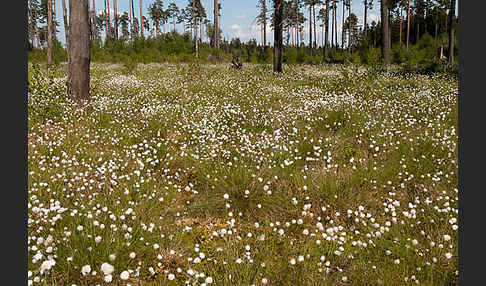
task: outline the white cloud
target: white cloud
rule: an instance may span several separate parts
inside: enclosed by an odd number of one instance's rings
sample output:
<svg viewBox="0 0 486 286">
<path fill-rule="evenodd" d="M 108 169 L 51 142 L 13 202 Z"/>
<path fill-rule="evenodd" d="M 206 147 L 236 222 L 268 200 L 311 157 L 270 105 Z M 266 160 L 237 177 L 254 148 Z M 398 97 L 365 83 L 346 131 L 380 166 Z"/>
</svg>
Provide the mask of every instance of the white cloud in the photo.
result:
<svg viewBox="0 0 486 286">
<path fill-rule="evenodd" d="M 229 26 L 229 29 L 234 30 L 241 30 L 241 27 L 237 24 L 233 24 Z"/>
<path fill-rule="evenodd" d="M 368 16 L 367 22 L 368 21 L 370 23 L 374 21 L 377 22 L 378 22 L 378 18 L 377 15 L 370 13 Z"/>
</svg>

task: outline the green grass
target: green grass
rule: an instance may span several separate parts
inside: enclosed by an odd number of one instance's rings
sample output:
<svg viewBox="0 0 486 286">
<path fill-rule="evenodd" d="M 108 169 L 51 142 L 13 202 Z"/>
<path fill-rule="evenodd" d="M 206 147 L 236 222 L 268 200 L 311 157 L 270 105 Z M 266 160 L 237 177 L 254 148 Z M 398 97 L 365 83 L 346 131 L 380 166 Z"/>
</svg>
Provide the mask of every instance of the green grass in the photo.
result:
<svg viewBox="0 0 486 286">
<path fill-rule="evenodd" d="M 91 70 L 91 109 L 84 111 L 73 108 L 64 94 L 66 69 L 63 65 L 48 74 L 42 67 L 29 67 L 28 238 L 28 270 L 35 285 L 163 285 L 202 284 L 209 275 L 215 285 L 262 285 L 262 279 L 267 279 L 269 285 L 416 285 L 458 285 L 457 243 L 458 231 L 452 228 L 458 218 L 457 153 L 457 79 L 444 75 L 425 76 L 382 73 L 362 73 L 358 68 L 329 66 L 285 66 L 283 77 L 273 76 L 270 65 L 245 65 L 242 71 L 230 70 L 227 65 L 179 64 L 141 64 L 129 66 L 93 63 Z M 106 261 L 114 266 L 113 281 L 107 284 L 99 266 Z M 42 275 L 39 267 L 47 259 L 55 259 L 56 265 Z M 97 274 L 81 275 L 81 267 L 88 264 Z M 129 280 L 122 281 L 119 274 L 125 270 L 131 271 Z M 37 243 L 40 236 L 45 241 L 50 234 L 53 239 L 52 244 Z M 202 252 L 205 256 L 198 264 L 193 261 Z M 39 261 L 32 261 L 40 250 L 43 256 Z M 205 276 L 188 275 L 190 269 Z M 175 275 L 174 281 L 168 280 L 169 273 Z"/>
</svg>

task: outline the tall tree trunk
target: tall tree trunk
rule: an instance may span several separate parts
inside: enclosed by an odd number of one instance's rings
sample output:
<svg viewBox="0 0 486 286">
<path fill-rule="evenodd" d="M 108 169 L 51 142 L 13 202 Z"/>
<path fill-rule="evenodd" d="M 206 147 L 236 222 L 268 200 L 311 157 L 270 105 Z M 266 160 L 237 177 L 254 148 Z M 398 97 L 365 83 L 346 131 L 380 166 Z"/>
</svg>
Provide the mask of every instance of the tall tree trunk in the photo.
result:
<svg viewBox="0 0 486 286">
<path fill-rule="evenodd" d="M 274 50 L 273 67 L 273 71 L 277 73 L 282 73 L 282 15 L 283 9 L 282 4 L 282 0 L 274 0 L 274 15 L 275 13 L 274 20 Z"/>
<path fill-rule="evenodd" d="M 106 0 L 107 2 L 107 11 L 108 27 L 108 34 L 111 40 L 112 36 L 111 21 L 110 1 L 111 0 Z"/>
<path fill-rule="evenodd" d="M 420 18 L 417 12 L 416 19 L 416 45 L 419 41 L 420 33 Z"/>
<path fill-rule="evenodd" d="M 298 48 L 299 46 L 299 30 L 300 26 L 299 17 L 299 0 L 297 0 L 295 1 L 296 5 L 296 41 Z"/>
<path fill-rule="evenodd" d="M 435 26 L 434 39 L 437 40 L 438 34 L 438 8 L 436 5 L 435 10 Z"/>
<path fill-rule="evenodd" d="M 52 63 L 52 8 L 51 4 L 52 4 L 51 0 L 47 0 L 47 8 L 48 12 L 47 19 L 47 66 L 49 67 Z"/>
<path fill-rule="evenodd" d="M 313 49 L 312 38 L 313 38 L 312 35 L 313 32 L 312 27 L 312 5 L 309 5 L 309 49 L 311 57 L 312 55 L 312 47 Z"/>
<path fill-rule="evenodd" d="M 402 12 L 400 8 L 399 21 L 399 30 L 400 28 L 399 35 L 399 39 L 400 47 L 402 47 Z"/>
<path fill-rule="evenodd" d="M 342 44 L 341 49 L 344 49 L 344 44 L 345 34 L 344 30 L 345 14 L 345 1 L 343 0 L 343 4 L 342 8 L 343 6 L 342 21 L 342 38 L 341 40 Z"/>
<path fill-rule="evenodd" d="M 94 36 L 94 38 L 97 38 L 97 27 L 96 23 L 97 23 L 96 19 L 96 15 L 95 0 L 92 0 L 92 32 Z"/>
<path fill-rule="evenodd" d="M 66 2 L 65 0 L 62 0 L 63 15 L 64 27 L 65 31 L 66 49 L 68 61 L 68 67 L 69 65 L 69 61 L 70 59 L 69 54 L 70 50 L 69 45 L 70 41 L 69 40 L 69 25 L 67 17 Z"/>
<path fill-rule="evenodd" d="M 198 57 L 198 37 L 197 24 L 197 20 L 195 6 L 195 1 L 193 0 L 192 4 L 193 19 L 194 31 L 195 49 L 195 53 L 197 59 Z"/>
<path fill-rule="evenodd" d="M 69 65 L 69 72 L 68 77 L 69 87 L 68 94 L 70 98 L 80 105 L 89 103 L 90 99 L 90 51 L 89 28 L 89 21 L 88 0 L 70 0 L 69 3 L 69 46 L 70 50 L 69 54 L 70 58 Z"/>
<path fill-rule="evenodd" d="M 265 51 L 267 46 L 266 43 L 266 21 L 267 23 L 266 14 L 266 0 L 264 0 L 263 3 L 263 33 L 264 49 Z"/>
<path fill-rule="evenodd" d="M 445 31 L 449 32 L 447 31 L 449 31 L 448 26 L 448 22 L 449 14 L 448 16 L 446 12 L 445 19 Z"/>
<path fill-rule="evenodd" d="M 333 9 L 332 7 L 331 25 L 331 48 L 333 49 L 335 45 L 334 38 L 334 33 L 335 35 L 334 28 L 334 14 L 335 16 L 334 1 L 336 0 L 331 0 L 333 1 L 332 5 Z"/>
<path fill-rule="evenodd" d="M 135 29 L 135 19 L 134 4 L 134 0 L 131 0 L 131 5 L 132 21 L 132 36 L 133 34 L 132 38 L 138 34 L 136 30 Z"/>
<path fill-rule="evenodd" d="M 314 24 L 313 22 L 314 32 L 314 46 L 317 50 L 317 43 L 316 26 L 316 20 L 315 9 L 315 5 L 312 5 L 313 16 L 313 20 Z"/>
<path fill-rule="evenodd" d="M 117 0 L 113 0 L 114 16 L 114 35 L 115 39 L 118 39 L 118 22 L 117 5 Z"/>
<path fill-rule="evenodd" d="M 53 39 L 57 39 L 56 18 L 56 4 L 55 0 L 51 0 L 52 12 L 52 33 Z"/>
<path fill-rule="evenodd" d="M 106 41 L 109 37 L 109 30 L 108 26 L 107 9 L 107 0 L 104 0 L 104 10 L 105 26 L 105 43 Z"/>
<path fill-rule="evenodd" d="M 334 33 L 335 41 L 334 39 L 335 47 L 337 47 L 338 43 L 337 36 L 338 32 L 337 31 L 337 5 L 335 1 L 334 6 Z"/>
<path fill-rule="evenodd" d="M 38 29 L 37 24 L 37 13 L 35 9 L 33 11 L 33 21 L 34 38 L 36 43 L 33 47 L 40 48 L 39 41 Z"/>
<path fill-rule="evenodd" d="M 219 49 L 219 5 L 218 0 L 214 0 L 214 48 Z"/>
<path fill-rule="evenodd" d="M 456 0 L 452 0 L 450 1 L 449 20 L 450 23 L 449 28 L 449 45 L 448 47 L 449 51 L 448 58 L 448 62 L 452 64 L 454 60 L 454 24 L 455 24 L 454 20 L 455 12 Z"/>
<path fill-rule="evenodd" d="M 406 44 L 406 50 L 408 51 L 409 42 L 410 32 L 410 0 L 408 0 L 407 17 L 407 27 Z"/>
<path fill-rule="evenodd" d="M 367 16 L 368 4 L 368 0 L 365 0 L 364 5 L 364 29 L 363 27 L 364 34 L 366 37 L 367 27 Z"/>
<path fill-rule="evenodd" d="M 29 3 L 28 11 L 28 15 L 29 19 L 28 24 L 29 29 L 28 27 L 29 36 L 31 41 L 32 47 L 35 47 L 34 42 L 34 23 L 35 23 L 33 15 L 33 8 L 31 0 L 29 0 L 28 5 Z"/>
<path fill-rule="evenodd" d="M 328 57 L 329 51 L 328 52 L 329 46 L 328 42 L 329 43 L 328 39 L 329 33 L 329 0 L 326 0 L 326 11 L 325 28 L 325 32 L 324 57 L 327 62 L 329 59 L 329 55 Z"/>
<path fill-rule="evenodd" d="M 348 32 L 348 52 L 351 53 L 351 39 L 352 41 L 351 27 L 349 27 Z M 351 0 L 349 0 L 348 19 L 350 17 L 351 11 Z"/>
<path fill-rule="evenodd" d="M 142 5 L 142 0 L 140 0 L 140 23 L 139 28 L 140 26 L 141 37 L 144 38 L 143 25 L 143 20 Z"/>
<path fill-rule="evenodd" d="M 384 60 L 385 66 L 389 66 L 390 64 L 390 43 L 388 35 L 389 35 L 389 17 L 388 0 L 381 0 L 381 9 L 382 41 L 382 56 Z"/>
</svg>

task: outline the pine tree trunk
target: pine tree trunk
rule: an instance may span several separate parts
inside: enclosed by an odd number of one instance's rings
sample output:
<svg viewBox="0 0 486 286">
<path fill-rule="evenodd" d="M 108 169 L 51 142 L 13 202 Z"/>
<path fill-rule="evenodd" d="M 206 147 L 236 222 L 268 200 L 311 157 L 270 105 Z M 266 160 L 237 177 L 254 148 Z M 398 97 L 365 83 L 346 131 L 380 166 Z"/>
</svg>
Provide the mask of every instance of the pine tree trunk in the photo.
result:
<svg viewBox="0 0 486 286">
<path fill-rule="evenodd" d="M 197 22 L 195 6 L 195 1 L 193 0 L 192 4 L 194 5 L 192 6 L 193 12 L 193 19 L 194 31 L 195 49 L 195 53 L 197 59 L 198 57 L 198 39 Z"/>
<path fill-rule="evenodd" d="M 309 5 L 309 49 L 311 57 L 312 55 L 312 47 L 313 49 L 312 42 L 312 31 L 313 33 L 312 26 L 312 5 Z"/>
<path fill-rule="evenodd" d="M 410 32 L 410 0 L 408 0 L 407 17 L 407 27 L 406 44 L 406 50 L 408 51 L 409 42 Z"/>
<path fill-rule="evenodd" d="M 342 8 L 343 6 L 342 21 L 342 38 L 341 40 L 342 44 L 341 49 L 344 49 L 344 44 L 345 34 L 344 29 L 345 13 L 345 3 L 343 0 L 343 4 Z"/>
<path fill-rule="evenodd" d="M 329 0 L 326 0 L 326 11 L 325 28 L 325 32 L 324 57 L 327 62 L 329 59 L 329 55 L 328 57 L 329 51 L 328 52 L 329 47 L 328 43 L 329 29 Z"/>
<path fill-rule="evenodd" d="M 385 66 L 389 66 L 390 64 L 390 51 L 389 30 L 389 19 L 388 4 L 388 0 L 381 0 L 381 16 L 382 22 L 381 20 L 382 30 L 382 56 L 384 60 Z"/>
<path fill-rule="evenodd" d="M 294 1 L 296 2 L 296 22 L 297 20 L 296 27 L 296 41 L 298 47 L 299 45 L 299 29 L 300 25 L 299 18 L 299 2 L 298 0 Z"/>
<path fill-rule="evenodd" d="M 53 0 L 47 0 L 47 8 L 48 12 L 47 23 L 47 66 L 50 67 L 52 63 L 52 9 L 51 2 Z"/>
<path fill-rule="evenodd" d="M 338 32 L 337 31 L 337 5 L 335 1 L 334 8 L 334 35 L 335 39 L 334 44 L 335 42 L 335 47 L 337 47 L 338 43 L 337 36 Z"/>
<path fill-rule="evenodd" d="M 364 34 L 366 37 L 367 27 L 367 16 L 368 4 L 368 0 L 365 0 L 364 7 L 364 29 L 363 27 Z"/>
<path fill-rule="evenodd" d="M 277 73 L 282 73 L 282 15 L 283 9 L 282 4 L 282 0 L 274 0 L 274 11 L 275 17 L 274 15 L 275 20 L 274 25 L 274 52 L 273 67 L 273 71 Z"/>
<path fill-rule="evenodd" d="M 68 61 L 68 67 L 69 65 L 69 50 L 70 52 L 69 43 L 69 25 L 67 17 L 66 2 L 65 0 L 62 0 L 63 16 L 65 32 L 66 45 L 66 49 Z M 69 86 L 69 83 L 68 84 Z"/>
<path fill-rule="evenodd" d="M 332 9 L 331 22 L 331 48 L 334 48 L 334 15 L 335 11 L 334 8 Z M 333 8 L 334 6 L 334 0 L 333 1 L 332 6 Z"/>
<path fill-rule="evenodd" d="M 28 14 L 29 18 L 28 24 L 29 28 L 28 30 L 30 39 L 31 41 L 32 47 L 36 47 L 34 45 L 34 23 L 35 23 L 33 15 L 33 7 L 31 1 L 32 0 L 29 0 Z"/>
<path fill-rule="evenodd" d="M 312 6 L 313 16 L 313 20 L 314 24 L 313 22 L 314 32 L 314 46 L 317 50 L 317 43 L 316 26 L 316 22 L 315 9 L 315 5 Z"/>
<path fill-rule="evenodd" d="M 134 3 L 133 1 L 135 0 L 131 0 L 131 5 L 132 21 L 132 38 L 137 35 L 135 28 L 135 20 L 134 7 Z"/>
<path fill-rule="evenodd" d="M 57 39 L 56 24 L 56 7 L 55 3 L 56 4 L 55 0 L 51 0 L 52 12 L 52 35 L 53 39 Z"/>
<path fill-rule="evenodd" d="M 108 34 L 110 39 L 112 38 L 111 21 L 111 14 L 110 7 L 109 3 L 110 5 L 110 0 L 106 0 L 107 2 L 107 14 L 108 24 L 107 22 L 108 26 Z"/>
<path fill-rule="evenodd" d="M 115 39 L 118 39 L 118 22 L 117 5 L 117 0 L 113 0 L 114 14 L 114 35 Z"/>
<path fill-rule="evenodd" d="M 218 0 L 214 0 L 214 48 L 219 49 L 219 9 L 219 5 Z"/>
<path fill-rule="evenodd" d="M 143 20 L 142 5 L 142 0 L 140 0 L 140 25 L 139 25 L 141 33 L 141 37 L 144 38 L 144 33 L 143 29 L 144 31 L 143 24 Z"/>
<path fill-rule="evenodd" d="M 267 46 L 266 43 L 266 21 L 267 23 L 266 14 L 266 0 L 264 0 L 263 3 L 263 33 L 264 49 L 265 51 Z"/>
<path fill-rule="evenodd" d="M 83 105 L 90 102 L 90 51 L 89 28 L 89 21 L 88 0 L 70 0 L 69 3 L 69 50 L 70 59 L 69 64 L 69 72 L 68 79 L 69 85 L 68 94 L 71 99 L 80 105 Z"/>
<path fill-rule="evenodd" d="M 402 13 L 400 12 L 402 12 L 400 9 L 399 20 L 399 27 L 400 31 L 399 32 L 399 39 L 400 47 L 402 47 Z"/>
<path fill-rule="evenodd" d="M 448 57 L 448 61 L 451 65 L 452 64 L 454 60 L 454 20 L 455 12 L 456 0 L 451 0 L 450 4 L 451 6 L 449 12 L 449 23 L 450 21 L 449 30 L 449 44 L 448 48 L 449 52 Z"/>
<path fill-rule="evenodd" d="M 104 10 L 105 26 L 105 43 L 106 41 L 109 37 L 108 33 L 109 33 L 108 23 L 107 14 L 107 0 L 104 0 Z"/>
<path fill-rule="evenodd" d="M 416 16 L 416 45 L 419 41 L 420 33 L 420 21 L 419 21 L 420 19 L 418 13 Z"/>
<path fill-rule="evenodd" d="M 38 29 L 37 24 L 37 14 L 35 8 L 33 11 L 33 23 L 34 35 L 35 43 L 37 43 L 33 46 L 37 48 L 41 47 L 40 46 L 39 41 Z"/>
<path fill-rule="evenodd" d="M 437 40 L 438 34 L 438 7 L 435 7 L 436 12 L 435 17 L 435 26 L 434 39 Z"/>
<path fill-rule="evenodd" d="M 96 17 L 95 0 L 92 0 L 92 27 L 94 38 L 97 38 L 97 27 L 96 22 L 97 24 Z"/>
</svg>

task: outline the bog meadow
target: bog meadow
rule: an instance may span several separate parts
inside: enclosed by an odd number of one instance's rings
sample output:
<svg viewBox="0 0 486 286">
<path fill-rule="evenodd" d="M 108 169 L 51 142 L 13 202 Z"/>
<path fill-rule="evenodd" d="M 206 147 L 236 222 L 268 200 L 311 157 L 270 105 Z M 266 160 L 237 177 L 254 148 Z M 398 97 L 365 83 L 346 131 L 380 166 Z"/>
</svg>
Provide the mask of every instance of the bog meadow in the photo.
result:
<svg viewBox="0 0 486 286">
<path fill-rule="evenodd" d="M 386 23 L 374 22 L 364 31 L 354 21 L 351 7 L 371 8 L 368 2 L 353 4 L 349 1 L 255 1 L 258 23 L 271 31 L 273 45 L 261 45 L 254 39 L 246 42 L 222 39 L 217 17 L 205 14 L 228 1 L 185 1 L 178 15 L 168 13 L 178 6 L 161 1 L 146 1 L 147 32 L 139 31 L 131 0 L 130 17 L 119 26 L 113 22 L 123 16 L 110 14 L 109 7 L 96 17 L 91 1 L 62 1 L 68 34 L 67 48 L 59 42 L 52 16 L 56 1 L 29 1 L 28 126 L 28 238 L 27 285 L 458 285 L 458 93 L 455 1 L 381 1 L 373 4 L 391 18 Z M 346 13 L 343 45 L 330 39 L 338 30 L 328 31 L 341 7 Z M 299 31 L 309 24 L 324 31 L 323 45 L 301 37 Z M 167 26 L 184 24 L 184 33 L 162 30 L 161 15 L 166 15 Z M 317 22 L 307 18 L 309 10 L 322 17 Z M 407 11 L 415 17 L 407 26 Z M 200 37 L 203 27 L 207 37 Z"/>
</svg>

